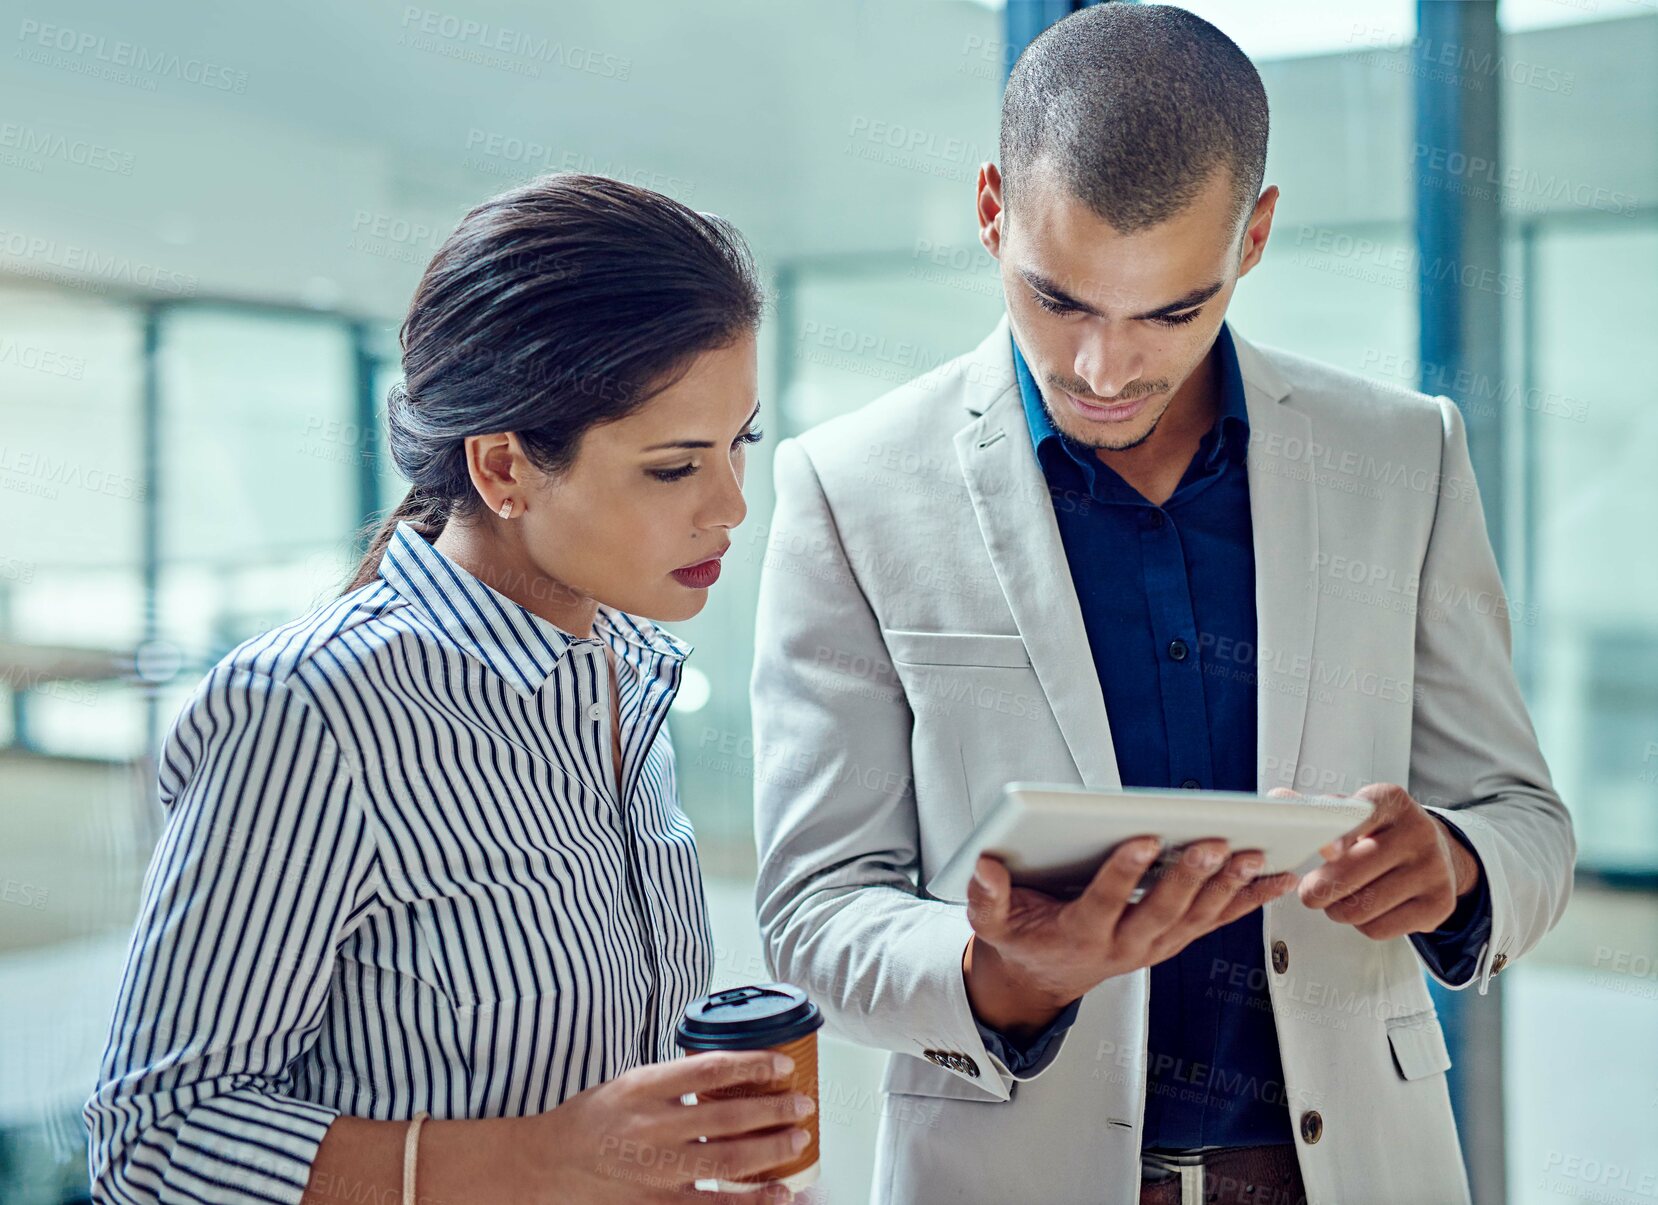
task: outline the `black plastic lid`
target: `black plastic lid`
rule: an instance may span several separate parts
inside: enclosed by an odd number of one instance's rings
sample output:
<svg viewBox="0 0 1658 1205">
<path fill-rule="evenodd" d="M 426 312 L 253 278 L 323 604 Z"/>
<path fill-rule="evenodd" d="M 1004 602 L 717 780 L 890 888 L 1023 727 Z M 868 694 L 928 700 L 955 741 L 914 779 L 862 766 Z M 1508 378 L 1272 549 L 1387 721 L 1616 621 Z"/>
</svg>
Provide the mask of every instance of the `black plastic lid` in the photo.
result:
<svg viewBox="0 0 1658 1205">
<path fill-rule="evenodd" d="M 824 1022 L 820 1011 L 802 989 L 786 983 L 777 982 L 729 989 L 693 1000 L 675 1029 L 679 1047 L 689 1050 L 763 1049 L 788 1043 L 820 1028 Z"/>
</svg>

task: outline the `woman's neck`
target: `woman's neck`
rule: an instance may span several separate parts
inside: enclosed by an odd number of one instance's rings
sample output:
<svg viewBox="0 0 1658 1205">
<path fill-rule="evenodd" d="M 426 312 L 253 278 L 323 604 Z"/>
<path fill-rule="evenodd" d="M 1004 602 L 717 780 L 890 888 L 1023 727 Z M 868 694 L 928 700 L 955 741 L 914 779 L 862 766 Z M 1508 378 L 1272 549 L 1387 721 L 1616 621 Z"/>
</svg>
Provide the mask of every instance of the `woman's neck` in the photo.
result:
<svg viewBox="0 0 1658 1205">
<path fill-rule="evenodd" d="M 432 543 L 434 548 L 488 586 L 571 635 L 586 639 L 594 634 L 598 603 L 538 570 L 521 546 L 451 520 Z"/>
</svg>

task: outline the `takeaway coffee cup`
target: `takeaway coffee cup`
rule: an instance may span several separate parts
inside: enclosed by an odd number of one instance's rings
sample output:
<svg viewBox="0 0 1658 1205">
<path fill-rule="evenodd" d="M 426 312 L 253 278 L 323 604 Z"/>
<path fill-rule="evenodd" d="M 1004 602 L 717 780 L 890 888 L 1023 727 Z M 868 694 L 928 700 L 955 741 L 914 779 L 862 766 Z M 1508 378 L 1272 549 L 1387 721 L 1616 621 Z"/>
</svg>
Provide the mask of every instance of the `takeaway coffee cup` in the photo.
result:
<svg viewBox="0 0 1658 1205">
<path fill-rule="evenodd" d="M 733 988 L 699 998 L 690 1004 L 676 1027 L 677 1044 L 686 1052 L 771 1049 L 793 1058 L 792 1090 L 818 1100 L 817 1059 L 817 1031 L 824 1022 L 820 1011 L 803 990 L 790 984 L 774 982 Z M 742 1181 L 718 1181 L 719 1191 L 757 1190 L 764 1182 L 781 1181 L 796 1193 L 816 1183 L 819 1173 L 819 1114 L 814 1111 L 803 1123 L 811 1138 L 806 1147 L 789 1162 Z M 743 1085 L 705 1094 L 709 1098 L 739 1097 L 754 1090 Z"/>
</svg>

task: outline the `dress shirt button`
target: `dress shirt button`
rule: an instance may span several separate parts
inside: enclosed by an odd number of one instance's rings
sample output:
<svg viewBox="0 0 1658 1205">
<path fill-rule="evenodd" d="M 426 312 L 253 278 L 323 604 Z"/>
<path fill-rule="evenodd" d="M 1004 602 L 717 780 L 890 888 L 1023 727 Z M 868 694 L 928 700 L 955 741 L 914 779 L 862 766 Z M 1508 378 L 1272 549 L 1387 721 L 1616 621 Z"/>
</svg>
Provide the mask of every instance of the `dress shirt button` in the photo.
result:
<svg viewBox="0 0 1658 1205">
<path fill-rule="evenodd" d="M 1271 945 L 1271 958 L 1273 970 L 1279 974 L 1286 973 L 1288 965 L 1288 952 L 1286 943 L 1281 940 L 1274 940 Z"/>
<path fill-rule="evenodd" d="M 1184 789 L 1196 789 L 1200 788 L 1201 784 L 1196 778 L 1187 778 L 1182 781 L 1181 786 Z"/>
<path fill-rule="evenodd" d="M 1184 661 L 1188 655 L 1189 649 L 1187 645 L 1183 640 L 1175 639 L 1168 645 L 1168 655 L 1176 662 Z"/>
<path fill-rule="evenodd" d="M 1322 1119 L 1320 1113 L 1314 1109 L 1302 1113 L 1300 1120 L 1300 1134 L 1308 1144 L 1313 1144 L 1319 1141 L 1322 1133 Z"/>
<path fill-rule="evenodd" d="M 588 719 L 596 722 L 604 720 L 605 714 L 605 706 L 601 703 L 594 703 L 589 706 L 586 713 Z"/>
<path fill-rule="evenodd" d="M 1508 961 L 1506 954 L 1499 953 L 1492 962 L 1491 971 L 1493 975 L 1501 971 L 1506 965 Z"/>
<path fill-rule="evenodd" d="M 1145 526 L 1150 530 L 1159 530 L 1164 526 L 1165 518 L 1163 512 L 1159 509 L 1153 508 L 1146 513 L 1145 520 Z"/>
</svg>

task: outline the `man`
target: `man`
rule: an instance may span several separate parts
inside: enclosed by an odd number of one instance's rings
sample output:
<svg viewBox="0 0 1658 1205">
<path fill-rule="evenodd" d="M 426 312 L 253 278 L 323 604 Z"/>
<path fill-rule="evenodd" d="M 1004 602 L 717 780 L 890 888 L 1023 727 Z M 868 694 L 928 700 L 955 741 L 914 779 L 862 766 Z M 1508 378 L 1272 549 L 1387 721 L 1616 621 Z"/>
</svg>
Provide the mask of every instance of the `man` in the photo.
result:
<svg viewBox="0 0 1658 1205">
<path fill-rule="evenodd" d="M 1278 193 L 1264 190 L 1267 102 L 1253 65 L 1218 29 L 1174 7 L 1111 4 L 1082 10 L 1041 34 L 1015 65 L 1003 104 L 999 160 L 977 178 L 979 237 L 1000 265 L 1008 316 L 973 353 L 776 449 L 777 506 L 762 578 L 754 675 L 760 921 L 774 974 L 808 988 L 838 1033 L 890 1051 L 875 1187 L 878 1202 L 1437 1202 L 1469 1199 L 1443 1072 L 1451 1064 L 1423 971 L 1453 989 L 1488 982 L 1557 923 L 1568 898 L 1575 844 L 1511 672 L 1508 618 L 1458 411 L 1449 399 L 1412 394 L 1244 340 L 1223 322 L 1235 286 L 1264 254 Z M 1144 841 L 1119 848 L 1082 897 L 1067 903 L 1011 886 L 1005 867 L 983 858 L 965 906 L 929 897 L 925 884 L 1010 781 L 1351 794 L 1373 803 L 1371 819 L 1290 875 L 1256 878 L 1247 852 L 1200 841 L 1142 901 L 1129 905 Z"/>
</svg>

